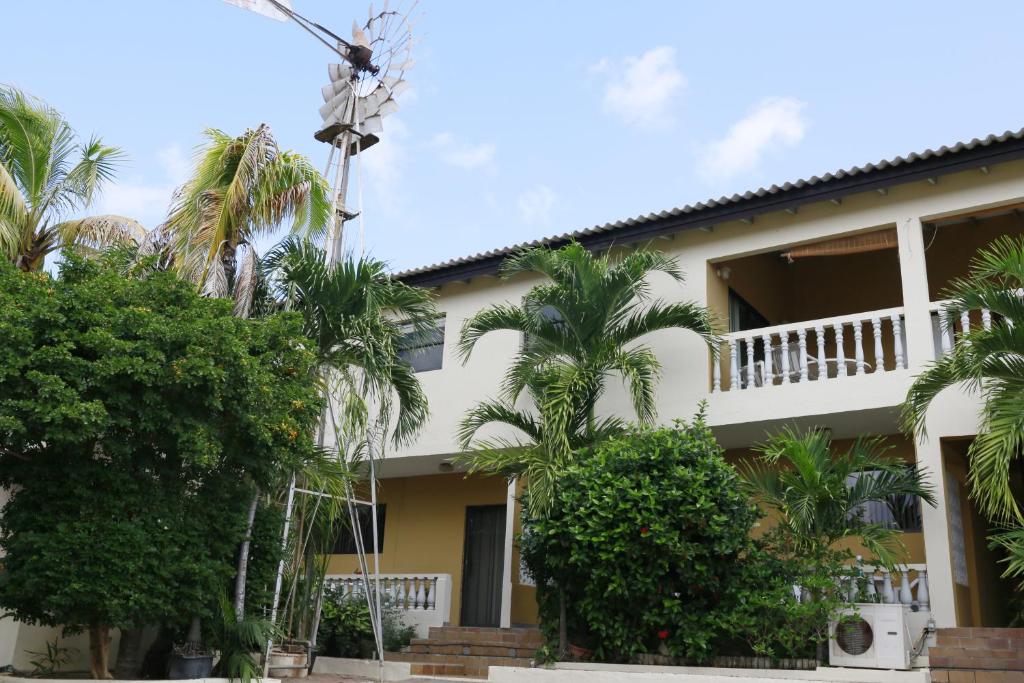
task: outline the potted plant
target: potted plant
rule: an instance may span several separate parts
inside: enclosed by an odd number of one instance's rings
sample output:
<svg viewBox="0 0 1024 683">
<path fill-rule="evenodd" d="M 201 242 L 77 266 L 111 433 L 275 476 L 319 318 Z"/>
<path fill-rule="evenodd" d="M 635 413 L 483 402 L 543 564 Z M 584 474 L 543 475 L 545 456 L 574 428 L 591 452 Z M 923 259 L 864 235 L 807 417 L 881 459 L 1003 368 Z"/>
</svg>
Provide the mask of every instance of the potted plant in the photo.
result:
<svg viewBox="0 0 1024 683">
<path fill-rule="evenodd" d="M 167 677 L 173 680 L 205 678 L 210 676 L 213 668 L 213 653 L 203 647 L 201 639 L 201 623 L 199 617 L 193 617 L 186 640 L 183 645 L 175 645 L 169 658 Z"/>
</svg>

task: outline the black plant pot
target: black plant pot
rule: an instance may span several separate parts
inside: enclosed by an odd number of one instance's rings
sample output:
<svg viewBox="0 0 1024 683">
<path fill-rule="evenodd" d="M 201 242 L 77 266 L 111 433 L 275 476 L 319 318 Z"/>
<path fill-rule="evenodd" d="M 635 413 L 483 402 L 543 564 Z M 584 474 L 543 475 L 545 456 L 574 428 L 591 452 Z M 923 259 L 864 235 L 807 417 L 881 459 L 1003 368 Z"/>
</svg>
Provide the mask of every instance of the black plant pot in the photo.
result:
<svg viewBox="0 0 1024 683">
<path fill-rule="evenodd" d="M 172 654 L 169 659 L 167 678 L 173 680 L 179 680 L 205 678 L 210 676 L 213 666 L 213 655 L 191 655 Z"/>
</svg>

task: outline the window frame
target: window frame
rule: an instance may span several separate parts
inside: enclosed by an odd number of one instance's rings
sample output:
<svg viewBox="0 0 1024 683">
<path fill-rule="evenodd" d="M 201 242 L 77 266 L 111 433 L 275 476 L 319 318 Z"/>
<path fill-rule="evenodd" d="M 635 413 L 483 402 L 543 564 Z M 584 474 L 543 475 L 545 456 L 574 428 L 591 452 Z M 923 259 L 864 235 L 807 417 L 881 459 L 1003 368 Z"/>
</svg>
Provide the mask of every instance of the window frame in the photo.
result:
<svg viewBox="0 0 1024 683">
<path fill-rule="evenodd" d="M 409 343 L 415 334 L 411 324 L 407 322 L 401 324 L 402 330 L 402 338 L 399 342 L 397 351 L 399 359 L 407 364 L 412 368 L 414 373 L 430 372 L 443 369 L 444 363 L 446 332 L 446 315 L 442 314 L 436 317 L 434 330 L 423 333 L 424 339 L 418 344 Z M 438 354 L 436 367 L 432 364 L 428 367 L 417 367 L 417 361 L 426 358 L 431 358 L 430 354 L 436 350 Z"/>
</svg>

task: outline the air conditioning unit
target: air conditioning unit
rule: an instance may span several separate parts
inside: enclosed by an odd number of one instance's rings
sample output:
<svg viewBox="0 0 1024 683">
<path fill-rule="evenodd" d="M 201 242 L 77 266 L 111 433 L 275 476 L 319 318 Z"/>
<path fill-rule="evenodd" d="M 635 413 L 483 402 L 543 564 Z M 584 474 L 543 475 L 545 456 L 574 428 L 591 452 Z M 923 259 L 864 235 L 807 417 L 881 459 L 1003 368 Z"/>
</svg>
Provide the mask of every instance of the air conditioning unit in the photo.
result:
<svg viewBox="0 0 1024 683">
<path fill-rule="evenodd" d="M 911 669 L 911 651 L 922 629 L 917 625 L 927 613 L 912 613 L 910 605 L 861 603 L 854 609 L 844 610 L 844 614 L 851 615 L 852 619 L 844 621 L 835 620 L 830 623 L 829 663 L 833 666 L 884 669 Z"/>
</svg>

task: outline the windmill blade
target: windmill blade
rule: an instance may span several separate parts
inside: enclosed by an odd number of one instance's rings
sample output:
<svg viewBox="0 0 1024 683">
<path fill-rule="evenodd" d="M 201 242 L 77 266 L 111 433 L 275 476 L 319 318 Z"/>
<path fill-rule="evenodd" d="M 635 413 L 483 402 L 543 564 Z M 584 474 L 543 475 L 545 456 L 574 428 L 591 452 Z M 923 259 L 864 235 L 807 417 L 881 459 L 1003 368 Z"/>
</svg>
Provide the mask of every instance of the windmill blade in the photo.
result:
<svg viewBox="0 0 1024 683">
<path fill-rule="evenodd" d="M 346 81 L 342 81 L 338 82 L 333 82 L 321 88 L 321 91 L 324 101 L 329 102 L 338 95 L 351 92 L 351 85 Z"/>
<path fill-rule="evenodd" d="M 286 22 L 290 19 L 290 15 L 275 5 L 278 4 L 290 11 L 292 9 L 291 0 L 277 0 L 277 4 L 273 3 L 269 0 L 223 0 L 229 4 L 279 21 Z"/>
<path fill-rule="evenodd" d="M 341 81 L 348 81 L 351 77 L 353 72 L 351 65 L 343 64 L 333 63 L 328 65 L 328 77 L 332 82 Z"/>
<path fill-rule="evenodd" d="M 373 115 L 365 119 L 360 127 L 360 132 L 364 135 L 376 134 L 382 132 L 383 128 L 381 116 L 377 115 Z"/>
<path fill-rule="evenodd" d="M 370 44 L 365 33 L 358 25 L 355 21 L 353 21 L 352 34 L 352 43 L 357 46 L 369 49 L 370 48 Z"/>
<path fill-rule="evenodd" d="M 378 111 L 381 117 L 389 116 L 398 111 L 399 107 L 397 101 L 392 98 L 390 98 L 383 102 Z"/>
</svg>

